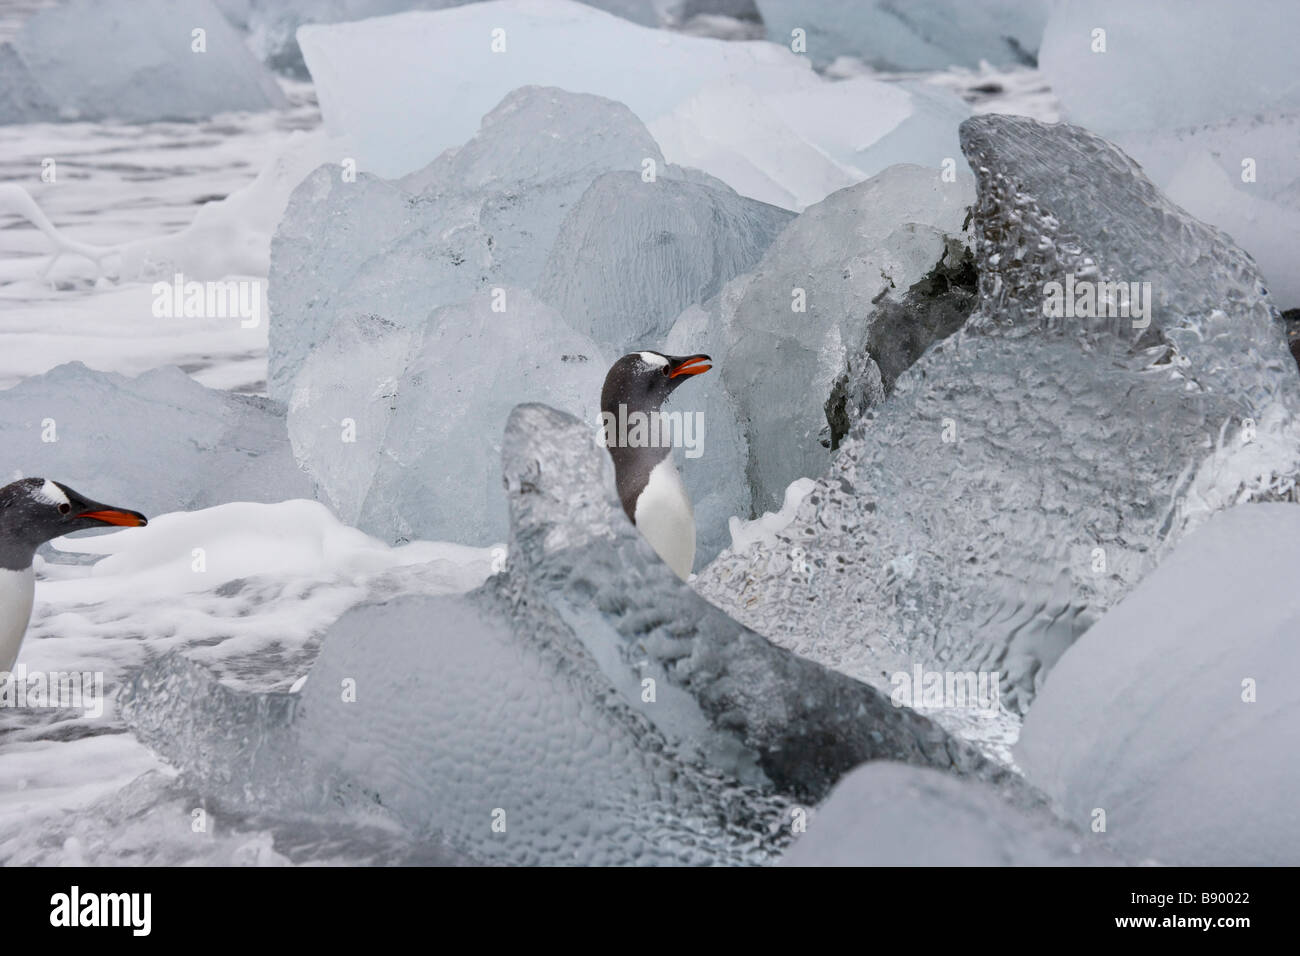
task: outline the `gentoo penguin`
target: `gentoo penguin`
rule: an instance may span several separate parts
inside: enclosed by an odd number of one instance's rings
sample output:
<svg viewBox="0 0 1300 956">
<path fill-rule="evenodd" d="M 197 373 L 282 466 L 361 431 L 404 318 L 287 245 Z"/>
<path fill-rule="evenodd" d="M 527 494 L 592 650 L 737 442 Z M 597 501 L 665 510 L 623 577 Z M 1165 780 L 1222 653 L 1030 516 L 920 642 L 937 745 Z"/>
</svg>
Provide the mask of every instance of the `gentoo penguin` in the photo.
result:
<svg viewBox="0 0 1300 956">
<path fill-rule="evenodd" d="M 34 592 L 33 558 L 38 547 L 45 542 L 71 532 L 109 525 L 142 526 L 148 523 L 144 515 L 93 501 L 57 482 L 40 478 L 24 478 L 0 488 L 0 673 L 11 671 L 24 636 L 33 606 Z"/>
<path fill-rule="evenodd" d="M 623 356 L 610 368 L 602 388 L 601 405 L 606 445 L 613 459 L 617 489 L 624 511 L 655 550 L 677 575 L 686 581 L 693 567 L 696 536 L 692 504 L 673 461 L 670 443 L 646 443 L 646 429 L 638 430 L 635 423 L 656 420 L 662 404 L 675 389 L 690 376 L 708 371 L 712 367 L 709 355 L 668 356 L 652 351 L 638 351 Z M 660 432 L 656 424 L 651 434 Z"/>
</svg>

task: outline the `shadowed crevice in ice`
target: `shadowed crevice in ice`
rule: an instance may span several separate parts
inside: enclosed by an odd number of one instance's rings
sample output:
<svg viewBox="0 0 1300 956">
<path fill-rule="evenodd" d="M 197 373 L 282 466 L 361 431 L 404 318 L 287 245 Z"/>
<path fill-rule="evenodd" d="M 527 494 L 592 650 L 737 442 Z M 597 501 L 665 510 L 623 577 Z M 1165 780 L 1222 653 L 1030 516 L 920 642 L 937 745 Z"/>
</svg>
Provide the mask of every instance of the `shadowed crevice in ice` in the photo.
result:
<svg viewBox="0 0 1300 956">
<path fill-rule="evenodd" d="M 734 401 L 749 449 L 745 467 L 755 512 L 776 508 L 791 480 L 823 473 L 852 420 L 883 400 L 899 374 L 935 340 L 951 333 L 964 322 L 975 302 L 971 291 L 947 280 L 960 274 L 969 258 L 966 226 L 975 192 L 973 179 L 964 172 L 947 182 L 939 169 L 897 164 L 861 183 L 836 192 L 806 210 L 777 236 L 752 271 L 730 282 L 713 308 L 721 349 L 713 352 L 722 380 Z"/>
<path fill-rule="evenodd" d="M 523 863 L 761 863 L 775 860 L 788 842 L 792 808 L 823 796 L 839 776 L 865 760 L 884 758 L 946 770 L 994 783 L 1023 805 L 1042 801 L 1018 777 L 872 688 L 774 646 L 701 600 L 666 567 L 627 521 L 616 501 L 608 455 L 588 425 L 544 405 L 526 405 L 511 414 L 502 454 L 513 523 L 509 569 L 472 593 L 456 597 L 408 596 L 354 608 L 330 628 L 305 686 L 298 695 L 242 693 L 221 685 L 209 672 L 173 653 L 139 671 L 124 692 L 121 713 L 139 737 L 181 770 L 188 784 L 218 805 L 282 815 L 290 828 L 297 816 L 339 813 L 350 824 L 369 814 L 411 829 L 414 839 L 447 843 L 477 859 Z M 497 811 L 504 813 L 505 833 L 492 829 Z"/>
<path fill-rule="evenodd" d="M 1186 530 L 1232 502 L 1289 487 L 1299 470 L 1295 366 L 1251 260 L 1223 235 L 1170 204 L 1118 149 L 1084 130 L 1008 116 L 980 116 L 963 123 L 961 136 L 980 188 L 972 219 L 982 301 L 964 330 L 936 344 L 898 379 L 893 396 L 869 411 L 777 542 L 721 556 L 700 575 L 698 590 L 723 610 L 796 652 L 883 687 L 896 669 L 997 670 L 1006 705 L 1023 712 L 1054 661 L 1100 614 L 1127 593 Z M 1090 281 L 1151 282 L 1153 311 L 1149 330 L 1133 329 L 1133 320 L 1043 319 L 1046 282 L 1065 282 L 1069 273 Z M 976 738 L 986 731 L 949 708 L 935 718 Z M 790 555 L 798 547 L 810 573 L 797 573 Z"/>
</svg>

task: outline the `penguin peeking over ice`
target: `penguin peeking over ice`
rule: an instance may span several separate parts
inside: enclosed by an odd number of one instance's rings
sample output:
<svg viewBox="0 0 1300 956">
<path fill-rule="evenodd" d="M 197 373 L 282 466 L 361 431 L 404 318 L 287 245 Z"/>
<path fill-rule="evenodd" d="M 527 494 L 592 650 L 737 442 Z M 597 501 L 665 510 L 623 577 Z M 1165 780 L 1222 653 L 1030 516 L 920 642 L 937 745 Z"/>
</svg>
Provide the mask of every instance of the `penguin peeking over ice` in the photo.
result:
<svg viewBox="0 0 1300 956">
<path fill-rule="evenodd" d="M 142 514 L 93 501 L 57 482 L 40 478 L 24 478 L 0 488 L 0 674 L 11 671 L 26 631 L 34 602 L 34 579 L 33 561 L 37 547 L 50 540 L 72 532 L 106 526 L 144 527 L 148 521 Z"/>
<path fill-rule="evenodd" d="M 604 442 L 613 459 L 617 489 L 625 513 L 668 566 L 685 581 L 693 568 L 696 538 L 693 507 L 672 458 L 674 414 L 660 415 L 661 405 L 686 378 L 708 371 L 712 367 L 709 355 L 668 356 L 652 351 L 638 351 L 623 356 L 609 369 L 602 389 L 601 404 Z M 682 417 L 676 416 L 679 436 Z"/>
</svg>

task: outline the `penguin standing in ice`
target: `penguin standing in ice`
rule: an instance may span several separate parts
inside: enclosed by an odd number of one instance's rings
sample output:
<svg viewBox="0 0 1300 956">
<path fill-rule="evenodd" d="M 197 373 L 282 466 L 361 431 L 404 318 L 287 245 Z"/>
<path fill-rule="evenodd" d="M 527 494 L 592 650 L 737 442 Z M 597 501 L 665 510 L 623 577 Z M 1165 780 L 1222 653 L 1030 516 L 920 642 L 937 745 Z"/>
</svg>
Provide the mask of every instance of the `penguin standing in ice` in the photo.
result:
<svg viewBox="0 0 1300 956">
<path fill-rule="evenodd" d="M 46 541 L 76 531 L 105 526 L 142 526 L 148 523 L 142 514 L 93 501 L 56 482 L 40 478 L 24 478 L 0 488 L 0 673 L 11 671 L 26 631 L 33 605 L 35 580 L 33 562 L 37 548 Z"/>
<path fill-rule="evenodd" d="M 617 489 L 624 511 L 663 560 L 684 581 L 690 576 L 694 561 L 696 535 L 692 504 L 673 461 L 671 446 L 653 441 L 660 408 L 669 395 L 689 377 L 708 371 L 712 367 L 709 355 L 667 356 L 650 350 L 628 353 L 612 365 L 602 388 L 601 405 L 606 445 L 613 459 Z"/>
</svg>

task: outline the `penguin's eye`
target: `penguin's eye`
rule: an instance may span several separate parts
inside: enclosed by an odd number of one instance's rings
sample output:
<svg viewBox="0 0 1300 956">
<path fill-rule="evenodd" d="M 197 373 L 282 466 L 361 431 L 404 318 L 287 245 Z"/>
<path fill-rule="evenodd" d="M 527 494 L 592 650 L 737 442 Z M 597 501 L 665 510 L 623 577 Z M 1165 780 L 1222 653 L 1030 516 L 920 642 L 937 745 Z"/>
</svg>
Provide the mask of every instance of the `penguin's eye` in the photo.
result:
<svg viewBox="0 0 1300 956">
<path fill-rule="evenodd" d="M 71 510 L 71 505 L 65 502 L 58 505 L 58 511 L 62 514 L 68 514 Z"/>
</svg>

